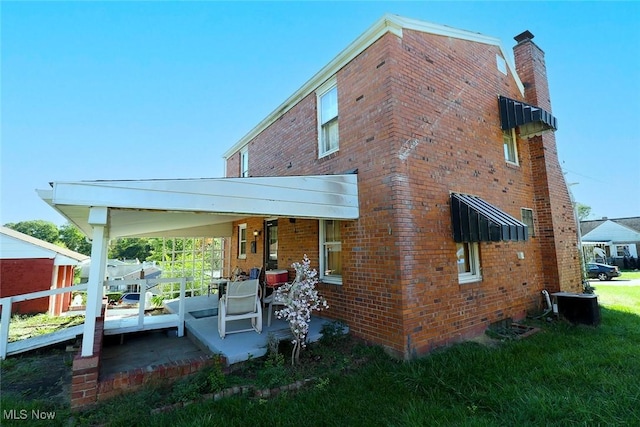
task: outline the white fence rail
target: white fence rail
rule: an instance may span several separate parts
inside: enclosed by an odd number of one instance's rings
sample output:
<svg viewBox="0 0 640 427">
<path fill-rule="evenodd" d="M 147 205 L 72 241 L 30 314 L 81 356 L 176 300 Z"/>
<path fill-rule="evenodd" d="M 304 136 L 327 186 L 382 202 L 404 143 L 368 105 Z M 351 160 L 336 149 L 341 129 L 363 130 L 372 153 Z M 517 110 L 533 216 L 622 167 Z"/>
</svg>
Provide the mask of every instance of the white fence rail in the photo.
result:
<svg viewBox="0 0 640 427">
<path fill-rule="evenodd" d="M 114 324 L 111 333 L 124 333 L 152 329 L 177 327 L 177 336 L 184 336 L 185 298 L 187 291 L 186 286 L 187 282 L 192 282 L 193 278 L 169 278 L 147 279 L 121 280 L 105 281 L 104 285 L 107 289 L 113 285 L 132 287 L 127 289 L 146 290 L 140 293 L 138 312 L 136 318 L 131 318 L 131 321 Z M 9 345 L 8 341 L 11 318 L 12 303 L 66 293 L 70 293 L 87 290 L 88 283 L 67 287 L 54 289 L 7 297 L 0 299 L 0 304 L 2 311 L 0 322 L 0 359 L 4 360 L 7 355 Z M 170 300 L 179 296 L 178 315 L 167 315 L 162 319 L 158 316 L 145 316 L 147 291 L 158 288 L 157 295 L 168 296 Z M 198 290 L 190 289 L 191 295 Z M 104 327 L 107 328 L 107 322 Z"/>
<path fill-rule="evenodd" d="M 138 289 L 140 296 L 138 307 L 137 321 L 135 323 L 119 321 L 120 322 L 105 323 L 105 334 L 122 333 L 176 326 L 178 330 L 176 334 L 180 337 L 184 335 L 185 299 L 187 282 L 193 281 L 193 278 L 184 278 L 133 279 L 131 280 L 119 280 L 105 281 L 105 285 L 108 289 L 116 284 L 120 286 L 124 286 L 128 289 Z M 167 296 L 171 299 L 179 296 L 178 315 L 173 315 L 145 316 L 145 309 L 148 308 L 147 301 L 148 296 L 147 292 L 158 287 L 156 295 Z M 161 316 L 169 320 L 170 326 L 166 321 L 162 322 Z M 177 290 L 175 284 L 179 285 Z"/>
<path fill-rule="evenodd" d="M 61 294 L 86 290 L 87 288 L 87 284 L 81 284 L 68 287 L 59 288 L 7 297 L 0 299 L 0 305 L 2 308 L 2 313 L 0 323 L 0 359 L 4 360 L 7 354 L 9 330 L 11 318 L 12 306 L 13 302 L 18 302 Z"/>
</svg>

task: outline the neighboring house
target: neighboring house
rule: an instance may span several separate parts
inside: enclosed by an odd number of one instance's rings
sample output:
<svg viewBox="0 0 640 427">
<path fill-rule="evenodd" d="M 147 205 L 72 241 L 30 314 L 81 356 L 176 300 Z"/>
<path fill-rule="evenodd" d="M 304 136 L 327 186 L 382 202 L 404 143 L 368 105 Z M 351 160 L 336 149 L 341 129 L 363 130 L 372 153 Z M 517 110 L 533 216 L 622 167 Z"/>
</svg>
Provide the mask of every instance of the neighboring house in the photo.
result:
<svg viewBox="0 0 640 427">
<path fill-rule="evenodd" d="M 106 266 L 106 243 L 109 238 L 160 236 L 226 237 L 228 265 L 246 270 L 259 265 L 268 270 L 286 269 L 293 280 L 291 265 L 307 254 L 319 273 L 319 290 L 330 303 L 326 315 L 346 322 L 355 336 L 382 346 L 400 358 L 414 358 L 438 347 L 483 333 L 491 323 L 520 319 L 546 308 L 540 291 L 582 292 L 578 248 L 578 230 L 558 157 L 543 51 L 533 41 L 529 31 L 516 36 L 515 66 L 496 39 L 475 33 L 386 14 L 225 153 L 227 179 L 57 182 L 39 195 L 93 239 L 94 258 Z M 92 356 L 93 329 L 89 321 L 85 326 L 82 356 Z M 89 278 L 89 296 L 104 276 L 104 269 Z M 98 304 L 98 294 L 88 305 Z"/>
<path fill-rule="evenodd" d="M 587 261 L 604 262 L 621 267 L 632 268 L 638 268 L 637 260 L 640 249 L 640 217 L 631 217 L 612 219 L 604 218 L 597 220 L 586 220 L 580 222 L 583 250 Z"/>
<path fill-rule="evenodd" d="M 129 280 L 141 278 L 151 279 L 160 277 L 163 271 L 157 266 L 155 261 L 145 261 L 141 263 L 139 260 L 128 260 L 108 259 L 106 276 L 108 280 Z M 92 261 L 88 260 L 81 264 L 80 269 L 80 282 L 84 283 L 88 282 L 89 274 Z M 137 291 L 137 289 L 132 289 L 126 286 L 116 286 L 109 289 L 112 291 Z"/>
<path fill-rule="evenodd" d="M 90 257 L 24 234 L 5 227 L 0 227 L 0 298 L 65 287 L 73 285 L 75 267 Z M 67 310 L 71 300 L 71 294 L 68 293 L 14 303 L 12 307 L 13 314 L 43 313 L 47 312 L 51 315 L 58 315 Z"/>
</svg>

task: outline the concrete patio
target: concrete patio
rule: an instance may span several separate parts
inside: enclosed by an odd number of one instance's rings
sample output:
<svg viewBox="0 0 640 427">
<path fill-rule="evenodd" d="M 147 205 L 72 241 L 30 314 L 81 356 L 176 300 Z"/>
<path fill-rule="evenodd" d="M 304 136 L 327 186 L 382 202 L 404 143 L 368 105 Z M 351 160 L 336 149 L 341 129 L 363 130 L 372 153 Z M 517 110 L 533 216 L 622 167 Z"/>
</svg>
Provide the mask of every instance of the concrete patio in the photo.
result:
<svg viewBox="0 0 640 427">
<path fill-rule="evenodd" d="M 273 313 L 271 326 L 267 326 L 268 314 L 268 305 L 263 312 L 263 328 L 260 334 L 254 331 L 235 333 L 228 333 L 250 327 L 250 320 L 240 320 L 227 323 L 227 334 L 224 339 L 220 338 L 217 326 L 217 316 L 218 298 L 216 292 L 208 296 L 199 296 L 186 298 L 185 328 L 187 336 L 204 350 L 208 351 L 214 354 L 221 354 L 226 357 L 228 364 L 232 364 L 263 356 L 267 353 L 267 344 L 269 336 L 274 334 L 281 339 L 290 339 L 289 323 L 279 319 Z M 309 342 L 318 341 L 321 337 L 321 331 L 324 324 L 331 321 L 320 317 L 312 316 L 308 338 Z M 172 313 L 176 313 L 178 309 L 178 300 L 173 300 L 165 303 L 165 307 Z M 199 315 L 206 315 L 198 319 Z"/>
</svg>

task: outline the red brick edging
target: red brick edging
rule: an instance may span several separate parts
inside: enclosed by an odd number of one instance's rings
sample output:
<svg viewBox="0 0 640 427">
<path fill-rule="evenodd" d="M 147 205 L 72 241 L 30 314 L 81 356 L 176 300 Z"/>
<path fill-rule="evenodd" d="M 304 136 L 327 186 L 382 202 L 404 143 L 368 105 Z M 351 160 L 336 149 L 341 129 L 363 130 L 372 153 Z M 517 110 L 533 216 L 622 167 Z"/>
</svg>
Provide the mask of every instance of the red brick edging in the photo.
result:
<svg viewBox="0 0 640 427">
<path fill-rule="evenodd" d="M 167 412 L 190 405 L 199 401 L 210 400 L 218 401 L 225 397 L 228 397 L 239 394 L 245 395 L 251 393 L 256 397 L 265 398 L 275 397 L 282 392 L 298 390 L 314 381 L 316 379 L 310 378 L 311 379 L 300 380 L 290 384 L 271 389 L 258 389 L 254 386 L 236 386 L 228 388 L 216 393 L 203 394 L 201 399 L 192 401 L 183 402 L 179 402 L 150 410 L 152 414 Z"/>
<path fill-rule="evenodd" d="M 148 382 L 167 380 L 172 381 L 195 372 L 214 363 L 215 359 L 207 356 L 202 356 L 198 358 L 135 369 L 131 371 L 116 373 L 103 378 L 99 378 L 100 362 L 104 332 L 104 307 L 103 305 L 102 316 L 96 319 L 93 352 L 92 356 L 82 357 L 80 350 L 74 358 L 72 369 L 71 396 L 71 410 L 73 411 L 85 409 L 97 403 L 127 392 L 136 391 Z"/>
</svg>

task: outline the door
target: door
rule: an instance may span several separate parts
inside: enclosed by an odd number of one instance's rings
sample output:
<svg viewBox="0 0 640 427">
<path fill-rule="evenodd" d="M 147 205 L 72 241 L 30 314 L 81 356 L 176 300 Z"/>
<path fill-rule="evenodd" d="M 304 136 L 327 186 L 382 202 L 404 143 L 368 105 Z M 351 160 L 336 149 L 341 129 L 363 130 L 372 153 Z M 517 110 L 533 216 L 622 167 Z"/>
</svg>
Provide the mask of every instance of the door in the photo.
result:
<svg viewBox="0 0 640 427">
<path fill-rule="evenodd" d="M 265 222 L 265 237 L 266 241 L 265 260 L 266 270 L 272 270 L 278 268 L 277 256 L 278 250 L 278 220 L 269 220 Z"/>
</svg>

